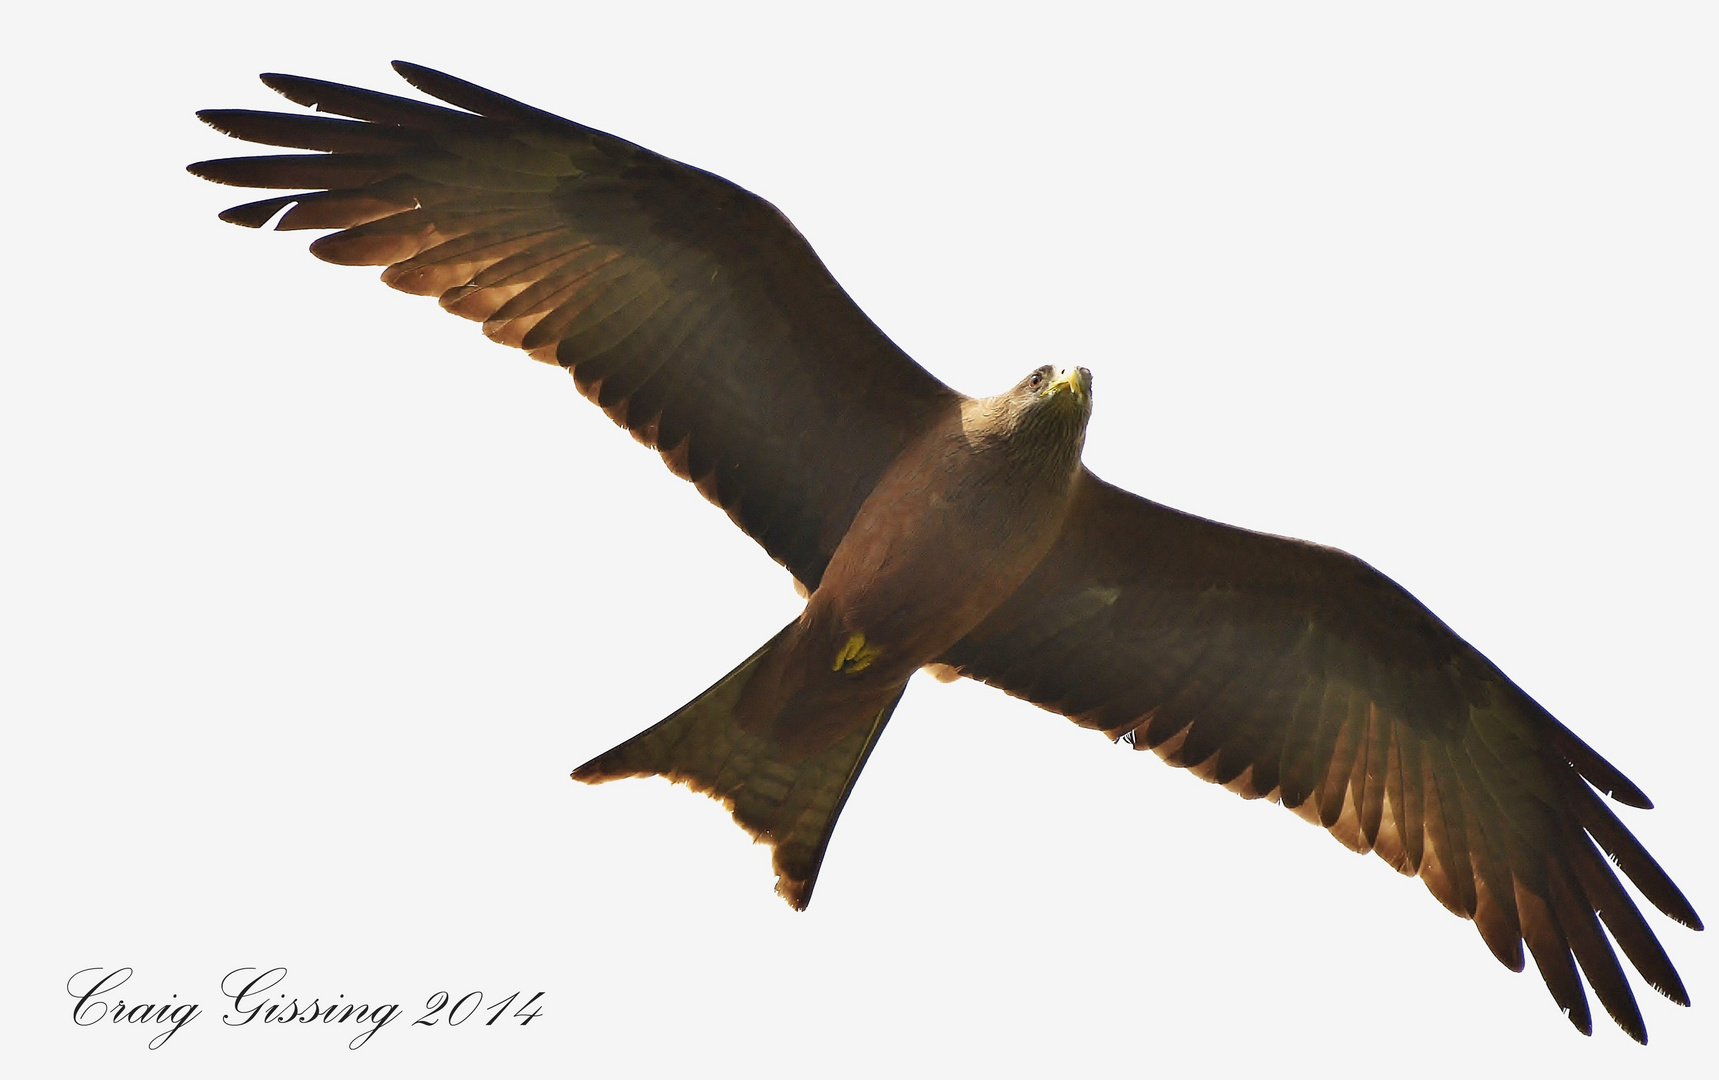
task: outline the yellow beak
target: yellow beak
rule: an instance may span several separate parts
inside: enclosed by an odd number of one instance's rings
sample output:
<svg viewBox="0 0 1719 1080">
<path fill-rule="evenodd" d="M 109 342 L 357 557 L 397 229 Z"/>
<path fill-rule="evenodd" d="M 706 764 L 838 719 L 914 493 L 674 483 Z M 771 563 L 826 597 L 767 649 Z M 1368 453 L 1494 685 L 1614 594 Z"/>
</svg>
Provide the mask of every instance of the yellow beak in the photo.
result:
<svg viewBox="0 0 1719 1080">
<path fill-rule="evenodd" d="M 1086 397 L 1090 390 L 1083 369 L 1077 367 L 1061 369 L 1046 389 L 1046 394 L 1053 394 L 1066 389 L 1072 391 L 1078 400 Z"/>
</svg>

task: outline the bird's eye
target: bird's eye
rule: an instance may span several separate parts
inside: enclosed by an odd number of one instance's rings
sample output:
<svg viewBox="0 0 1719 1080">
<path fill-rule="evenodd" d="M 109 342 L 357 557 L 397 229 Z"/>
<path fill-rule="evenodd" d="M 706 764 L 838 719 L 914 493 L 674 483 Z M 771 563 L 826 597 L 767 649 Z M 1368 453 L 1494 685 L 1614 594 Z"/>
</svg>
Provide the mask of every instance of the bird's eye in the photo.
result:
<svg viewBox="0 0 1719 1080">
<path fill-rule="evenodd" d="M 1030 378 L 1030 386 L 1037 387 L 1043 382 L 1044 376 L 1042 372 L 1034 372 Z"/>
</svg>

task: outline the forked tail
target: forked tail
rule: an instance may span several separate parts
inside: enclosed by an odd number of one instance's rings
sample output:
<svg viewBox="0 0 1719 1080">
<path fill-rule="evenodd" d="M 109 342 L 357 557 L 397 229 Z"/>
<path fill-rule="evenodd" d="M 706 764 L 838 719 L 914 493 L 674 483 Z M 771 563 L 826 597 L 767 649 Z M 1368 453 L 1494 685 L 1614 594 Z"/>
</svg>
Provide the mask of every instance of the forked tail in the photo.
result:
<svg viewBox="0 0 1719 1080">
<path fill-rule="evenodd" d="M 735 709 L 758 664 L 782 638 L 779 634 L 699 697 L 659 723 L 579 767 L 571 776 L 585 783 L 599 783 L 630 776 L 661 775 L 724 802 L 743 829 L 773 848 L 773 866 L 778 875 L 776 891 L 796 909 L 806 908 L 833 829 L 855 781 L 905 689 L 905 684 L 883 706 L 869 725 L 861 725 L 828 748 L 811 755 L 789 755 L 767 735 L 744 731 Z"/>
</svg>

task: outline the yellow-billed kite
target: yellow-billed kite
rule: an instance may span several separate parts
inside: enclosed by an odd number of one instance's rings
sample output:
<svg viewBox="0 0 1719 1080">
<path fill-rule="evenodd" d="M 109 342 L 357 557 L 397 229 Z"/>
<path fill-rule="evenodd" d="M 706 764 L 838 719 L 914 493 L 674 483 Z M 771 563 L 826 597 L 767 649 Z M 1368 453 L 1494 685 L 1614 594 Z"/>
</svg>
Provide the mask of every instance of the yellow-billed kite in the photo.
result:
<svg viewBox="0 0 1719 1080">
<path fill-rule="evenodd" d="M 803 614 L 687 707 L 575 771 L 581 781 L 661 774 L 722 800 L 742 826 L 772 846 L 780 894 L 805 907 L 839 812 L 912 674 L 927 664 L 996 686 L 1251 798 L 1271 798 L 1424 883 L 1446 908 L 1474 922 L 1497 959 L 1520 971 L 1526 943 L 1555 999 L 1582 1032 L 1592 1028 L 1579 969 L 1622 1029 L 1645 1042 L 1643 1019 L 1605 931 L 1654 988 L 1687 1005 L 1682 981 L 1605 856 L 1671 919 L 1699 929 L 1695 910 L 1599 795 L 1645 809 L 1647 797 L 1400 586 L 1343 551 L 1218 525 L 1107 485 L 1080 464 L 1094 386 L 1085 368 L 1044 366 L 994 398 L 970 399 L 946 387 L 895 346 L 850 300 L 794 227 L 769 203 L 721 178 L 430 69 L 401 63 L 399 74 L 452 108 L 310 79 L 266 74 L 262 81 L 291 100 L 335 117 L 224 110 L 198 114 L 221 132 L 257 143 L 315 152 L 199 162 L 191 171 L 215 182 L 292 192 L 225 211 L 227 222 L 329 230 L 310 250 L 331 263 L 384 265 L 383 281 L 481 323 L 488 337 L 570 370 L 581 392 L 660 455 L 793 574 L 810 596 Z"/>
</svg>

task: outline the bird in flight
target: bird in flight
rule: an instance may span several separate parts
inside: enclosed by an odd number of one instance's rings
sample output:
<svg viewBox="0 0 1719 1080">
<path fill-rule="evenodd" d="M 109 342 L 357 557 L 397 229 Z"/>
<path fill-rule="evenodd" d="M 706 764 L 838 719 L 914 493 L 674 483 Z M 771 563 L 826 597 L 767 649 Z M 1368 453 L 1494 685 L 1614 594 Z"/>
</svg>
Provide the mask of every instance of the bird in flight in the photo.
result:
<svg viewBox="0 0 1719 1080">
<path fill-rule="evenodd" d="M 580 392 L 664 459 L 790 572 L 808 599 L 802 614 L 690 704 L 573 771 L 582 782 L 659 774 L 723 801 L 739 824 L 772 849 L 778 892 L 797 909 L 807 906 L 838 815 L 914 672 L 983 681 L 1251 799 L 1269 798 L 1424 884 L 1447 909 L 1474 922 L 1492 954 L 1518 972 L 1530 954 L 1556 1002 L 1582 1033 L 1592 1028 L 1583 978 L 1625 1032 L 1645 1043 L 1643 1017 L 1607 933 L 1649 985 L 1681 1005 L 1689 998 L 1661 944 L 1615 874 L 1614 865 L 1667 917 L 1699 930 L 1690 902 L 1602 799 L 1650 808 L 1639 789 L 1394 581 L 1343 551 L 1196 518 L 1111 486 L 1080 463 L 1094 391 L 1092 374 L 1076 364 L 1046 363 L 991 398 L 954 392 L 896 347 L 844 293 L 803 237 L 773 205 L 722 178 L 431 69 L 397 62 L 397 72 L 442 105 L 297 76 L 262 75 L 269 88 L 324 115 L 210 109 L 199 118 L 236 139 L 306 152 L 200 161 L 190 171 L 217 183 L 290 192 L 225 210 L 226 222 L 327 231 L 310 250 L 330 263 L 384 266 L 383 281 L 482 324 L 487 337 L 570 371 Z"/>
</svg>

